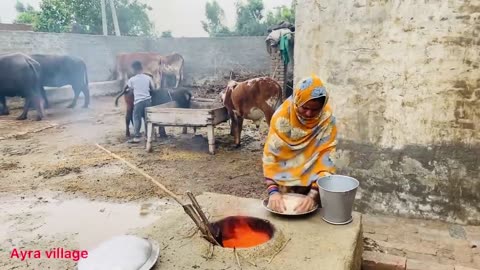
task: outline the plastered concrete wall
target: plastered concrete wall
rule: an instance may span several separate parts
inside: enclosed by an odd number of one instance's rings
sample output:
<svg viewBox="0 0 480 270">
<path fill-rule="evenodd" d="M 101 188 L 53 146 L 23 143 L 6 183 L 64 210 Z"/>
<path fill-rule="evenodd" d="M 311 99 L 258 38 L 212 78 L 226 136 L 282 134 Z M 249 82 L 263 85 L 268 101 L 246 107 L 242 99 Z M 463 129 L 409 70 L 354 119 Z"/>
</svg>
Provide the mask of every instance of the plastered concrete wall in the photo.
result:
<svg viewBox="0 0 480 270">
<path fill-rule="evenodd" d="M 341 172 L 356 176 L 363 183 L 358 207 L 366 211 L 375 211 L 444 219 L 460 222 L 480 223 L 480 2 L 456 0 L 321 0 L 304 0 L 299 2 L 297 9 L 297 26 L 295 56 L 295 81 L 316 72 L 324 81 L 331 94 L 331 100 L 338 120 L 339 138 L 338 164 Z"/>
<path fill-rule="evenodd" d="M 216 80 L 228 75 L 230 71 L 256 73 L 270 73 L 270 64 L 263 37 L 200 38 L 161 38 L 157 39 L 140 37 L 130 37 L 100 36 L 73 34 L 61 34 L 49 33 L 0 31 L 0 53 L 14 52 L 67 54 L 81 57 L 86 62 L 90 81 L 105 81 L 110 79 L 115 66 L 115 57 L 118 53 L 129 52 L 151 51 L 166 54 L 174 52 L 180 53 L 185 58 L 185 79 L 187 84 L 199 84 L 207 80 Z"/>
</svg>

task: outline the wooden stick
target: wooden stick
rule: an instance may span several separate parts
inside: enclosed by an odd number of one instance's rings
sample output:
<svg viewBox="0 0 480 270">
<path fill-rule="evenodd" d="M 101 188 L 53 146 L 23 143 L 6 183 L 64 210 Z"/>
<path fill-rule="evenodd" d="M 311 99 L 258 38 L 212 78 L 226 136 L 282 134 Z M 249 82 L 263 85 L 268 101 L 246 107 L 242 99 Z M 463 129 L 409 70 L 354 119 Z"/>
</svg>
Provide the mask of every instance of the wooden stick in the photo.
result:
<svg viewBox="0 0 480 270">
<path fill-rule="evenodd" d="M 201 209 L 201 208 L 198 202 L 194 196 L 192 192 L 188 191 L 186 191 L 188 197 L 189 197 L 193 204 L 193 206 L 199 215 L 203 222 L 204 222 L 206 226 L 207 224 L 208 226 L 209 222 L 204 213 Z"/>
<path fill-rule="evenodd" d="M 175 194 L 169 190 L 163 185 L 157 181 L 152 177 L 143 171 L 121 157 L 117 155 L 106 149 L 98 144 L 96 146 L 107 153 L 111 156 L 121 161 L 131 168 L 151 181 L 179 203 L 183 208 L 185 212 L 194 222 L 201 231 L 204 236 L 211 242 L 220 245 L 213 236 L 211 229 L 208 225 L 208 219 L 205 224 L 204 218 L 206 219 L 198 204 L 198 203 L 195 199 L 193 203 L 197 205 L 199 210 L 199 213 L 196 212 L 194 207 L 190 204 L 184 204 L 180 198 Z M 203 214 L 203 217 L 200 215 Z"/>
<path fill-rule="evenodd" d="M 211 250 L 209 253 L 208 257 L 206 258 L 211 259 L 212 258 L 214 253 L 215 245 L 211 244 L 210 246 Z"/>
<path fill-rule="evenodd" d="M 180 198 L 172 192 L 169 190 L 163 185 L 157 181 L 152 177 L 143 171 L 121 157 L 117 155 L 106 149 L 98 144 L 96 144 L 96 146 L 107 153 L 111 156 L 121 161 L 131 168 L 151 181 L 165 192 L 175 200 L 181 205 L 184 206 L 184 204 Z"/>
<path fill-rule="evenodd" d="M 240 269 L 241 270 L 242 269 L 238 255 L 236 251 L 236 249 L 234 246 L 234 254 L 238 265 Z"/>
<path fill-rule="evenodd" d="M 208 253 L 209 254 L 203 255 L 200 256 L 207 260 L 211 260 L 209 259 L 213 258 L 214 251 L 215 245 L 211 243 L 210 242 Z"/>
<path fill-rule="evenodd" d="M 204 237 L 211 239 L 208 227 L 205 225 L 199 216 L 193 205 L 189 204 L 189 205 L 184 206 L 184 209 L 187 214 L 192 218 Z"/>
<path fill-rule="evenodd" d="M 277 63 L 275 70 L 274 71 L 270 77 L 273 79 L 275 79 L 275 76 L 279 66 Z"/>
<path fill-rule="evenodd" d="M 187 213 L 197 226 L 204 235 L 208 235 L 207 232 L 206 228 L 203 226 L 201 225 L 203 224 L 201 220 L 199 218 L 197 214 L 196 216 L 195 210 L 194 210 L 192 205 L 188 204 L 189 205 L 183 205 L 183 208 L 186 213 Z"/>
<path fill-rule="evenodd" d="M 199 227 L 195 228 L 191 234 L 189 235 L 184 236 L 183 239 L 191 238 L 198 232 L 199 228 L 197 228 Z"/>
<path fill-rule="evenodd" d="M 214 239 L 214 244 L 221 246 L 220 245 L 214 236 L 213 227 L 210 223 L 208 219 L 207 219 L 198 202 L 192 192 L 188 191 L 187 190 L 187 195 L 191 200 L 193 204 L 194 209 L 195 209 L 203 222 L 203 226 L 204 225 L 207 232 L 207 234 L 213 241 Z"/>
<path fill-rule="evenodd" d="M 250 173 L 246 173 L 242 174 L 234 176 L 229 177 L 230 179 L 231 180 L 239 177 L 246 176 L 250 175 Z"/>
<path fill-rule="evenodd" d="M 268 262 L 270 264 L 276 256 L 277 255 L 284 249 L 291 239 L 290 237 L 279 250 L 274 254 L 272 256 Z"/>
</svg>

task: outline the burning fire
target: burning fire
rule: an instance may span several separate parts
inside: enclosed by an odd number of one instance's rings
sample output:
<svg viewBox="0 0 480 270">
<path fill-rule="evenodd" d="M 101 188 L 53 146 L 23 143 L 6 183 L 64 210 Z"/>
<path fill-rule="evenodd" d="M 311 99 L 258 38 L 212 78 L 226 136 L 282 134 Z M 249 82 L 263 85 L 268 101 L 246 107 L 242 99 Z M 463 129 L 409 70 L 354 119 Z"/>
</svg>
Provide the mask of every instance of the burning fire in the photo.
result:
<svg viewBox="0 0 480 270">
<path fill-rule="evenodd" d="M 248 248 L 256 246 L 266 242 L 270 240 L 273 234 L 273 227 L 266 221 L 252 217 L 232 216 L 234 217 L 229 217 L 217 223 L 220 227 L 222 238 L 222 246 L 226 248 Z"/>
</svg>

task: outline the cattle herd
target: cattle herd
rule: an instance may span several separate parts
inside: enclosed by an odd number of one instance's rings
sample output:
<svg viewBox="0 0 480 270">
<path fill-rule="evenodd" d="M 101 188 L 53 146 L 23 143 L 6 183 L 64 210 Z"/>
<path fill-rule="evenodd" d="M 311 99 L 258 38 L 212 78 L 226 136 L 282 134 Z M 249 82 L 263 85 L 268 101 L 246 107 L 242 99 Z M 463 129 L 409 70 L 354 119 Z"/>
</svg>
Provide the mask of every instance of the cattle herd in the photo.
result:
<svg viewBox="0 0 480 270">
<path fill-rule="evenodd" d="M 0 115 L 8 115 L 9 111 L 6 102 L 6 97 L 22 96 L 25 100 L 22 114 L 16 119 L 21 120 L 26 119 L 29 110 L 33 105 L 37 112 L 36 120 L 41 120 L 44 113 L 44 108 L 48 108 L 49 104 L 44 87 L 61 87 L 67 85 L 71 85 L 75 96 L 68 108 L 75 108 L 79 94 L 83 92 L 84 100 L 83 108 L 88 108 L 90 101 L 89 84 L 87 67 L 84 61 L 77 57 L 66 55 L 9 53 L 0 55 Z M 116 67 L 113 78 L 122 82 L 122 89 L 114 101 L 117 106 L 119 98 L 123 96 L 127 109 L 125 119 L 126 129 L 125 136 L 130 137 L 129 126 L 132 121 L 133 103 L 133 97 L 134 93 L 123 88 L 127 79 L 133 75 L 131 68 L 132 63 L 136 61 L 141 62 L 144 69 L 144 73 L 152 77 L 156 90 L 152 91 L 152 105 L 157 105 L 172 101 L 176 102 L 179 108 L 189 108 L 192 95 L 187 88 L 179 87 L 184 78 L 184 58 L 176 52 L 166 56 L 151 52 L 119 53 L 116 58 Z M 235 144 L 239 147 L 243 119 L 249 119 L 254 121 L 258 127 L 261 119 L 266 118 L 268 124 L 275 110 L 282 103 L 282 89 L 279 83 L 268 77 L 260 77 L 241 82 L 230 80 L 220 95 L 222 101 L 228 112 L 231 119 L 231 133 L 234 137 Z M 168 78 L 175 78 L 173 89 L 168 87 Z M 165 132 L 161 129 L 159 134 L 164 136 Z"/>
<path fill-rule="evenodd" d="M 68 107 L 75 108 L 80 93 L 84 94 L 85 99 L 83 107 L 87 108 L 89 104 L 90 100 L 88 81 L 87 68 L 83 60 L 77 57 L 60 55 L 49 55 L 39 54 L 27 55 L 20 53 L 0 54 L 0 102 L 2 106 L 0 109 L 0 115 L 8 115 L 9 111 L 6 102 L 6 97 L 20 96 L 25 98 L 24 108 L 22 114 L 16 119 L 23 120 L 27 118 L 28 111 L 32 104 L 35 106 L 37 113 L 37 120 L 41 120 L 43 116 L 43 107 L 48 108 L 49 105 L 44 86 L 57 87 L 67 85 L 71 85 L 74 92 L 74 98 L 72 102 Z"/>
</svg>

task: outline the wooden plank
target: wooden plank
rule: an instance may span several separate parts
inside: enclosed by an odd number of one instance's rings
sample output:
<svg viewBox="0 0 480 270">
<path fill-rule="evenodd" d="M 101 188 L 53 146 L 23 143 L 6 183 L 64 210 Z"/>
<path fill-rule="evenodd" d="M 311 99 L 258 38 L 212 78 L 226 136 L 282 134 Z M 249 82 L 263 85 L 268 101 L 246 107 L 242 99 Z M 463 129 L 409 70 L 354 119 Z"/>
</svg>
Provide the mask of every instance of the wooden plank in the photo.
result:
<svg viewBox="0 0 480 270">
<path fill-rule="evenodd" d="M 183 108 L 170 108 L 155 106 L 151 107 L 147 107 L 146 110 L 148 112 L 184 112 L 189 113 L 191 114 L 196 112 L 199 111 L 207 112 L 212 110 L 212 108 L 204 109 Z"/>
<path fill-rule="evenodd" d="M 195 113 L 191 113 L 193 112 L 188 110 L 186 111 L 168 111 L 164 112 L 160 111 L 154 112 L 147 112 L 147 121 L 160 125 L 206 125 L 213 120 L 211 115 L 206 111 L 195 111 Z"/>
<path fill-rule="evenodd" d="M 193 103 L 192 101 L 191 105 L 191 109 L 206 109 L 211 110 L 219 108 L 223 108 L 224 106 L 223 104 L 217 103 Z"/>
<path fill-rule="evenodd" d="M 217 101 L 214 99 L 200 98 L 194 97 L 196 98 L 192 99 L 192 101 L 199 102 L 197 101 L 202 102 L 207 102 L 214 103 Z"/>
<path fill-rule="evenodd" d="M 191 101 L 192 108 L 176 108 L 176 102 L 170 102 L 163 104 L 146 108 L 146 120 L 156 125 L 168 126 L 199 127 L 204 127 L 208 125 L 215 125 L 223 122 L 229 119 L 226 109 L 221 103 L 215 103 L 210 99 L 204 99 L 206 102 Z"/>
<path fill-rule="evenodd" d="M 172 101 L 163 104 L 149 107 L 147 108 L 153 111 L 157 111 L 162 109 L 175 110 L 191 110 L 193 109 L 198 110 L 196 109 L 206 110 L 215 109 L 224 107 L 224 105 L 218 102 L 203 102 L 191 101 L 191 107 L 189 108 L 177 108 L 177 106 L 176 102 Z"/>
<path fill-rule="evenodd" d="M 151 108 L 176 108 L 177 106 L 176 102 L 172 101 L 162 104 L 154 106 L 148 107 Z"/>
<path fill-rule="evenodd" d="M 228 112 L 227 111 L 225 107 L 221 108 L 219 108 L 214 110 L 211 112 L 213 116 L 213 125 L 217 125 L 228 120 L 229 118 Z"/>
</svg>

